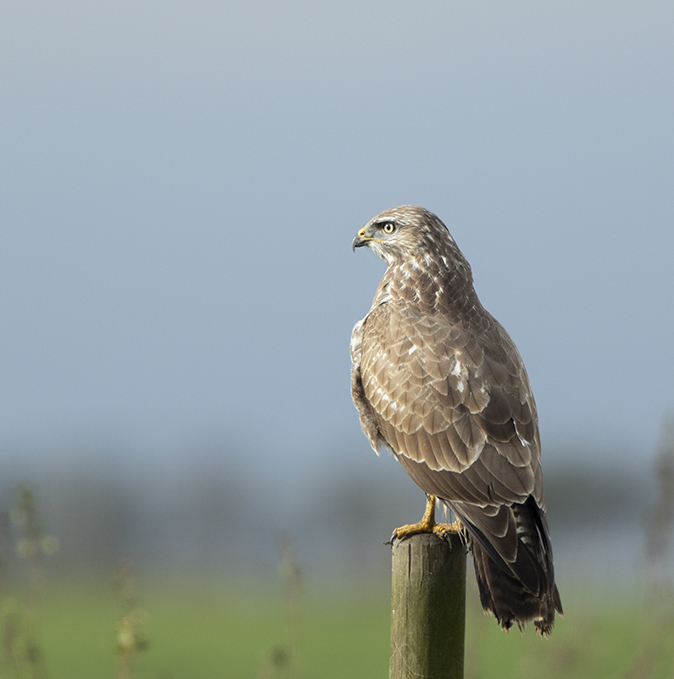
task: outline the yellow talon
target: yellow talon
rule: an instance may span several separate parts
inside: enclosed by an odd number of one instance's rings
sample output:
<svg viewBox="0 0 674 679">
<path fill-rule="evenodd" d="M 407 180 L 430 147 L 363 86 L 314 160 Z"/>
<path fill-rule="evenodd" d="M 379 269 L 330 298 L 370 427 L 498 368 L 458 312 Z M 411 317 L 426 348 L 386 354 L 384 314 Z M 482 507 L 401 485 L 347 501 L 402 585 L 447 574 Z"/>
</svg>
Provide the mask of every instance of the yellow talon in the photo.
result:
<svg viewBox="0 0 674 679">
<path fill-rule="evenodd" d="M 425 512 L 420 522 L 413 524 L 404 525 L 394 530 L 392 538 L 401 540 L 412 535 L 423 533 L 433 533 L 444 539 L 450 533 L 457 533 L 463 530 L 461 523 L 457 520 L 450 524 L 435 522 L 435 508 L 436 500 L 434 495 L 427 495 L 427 500 Z"/>
</svg>

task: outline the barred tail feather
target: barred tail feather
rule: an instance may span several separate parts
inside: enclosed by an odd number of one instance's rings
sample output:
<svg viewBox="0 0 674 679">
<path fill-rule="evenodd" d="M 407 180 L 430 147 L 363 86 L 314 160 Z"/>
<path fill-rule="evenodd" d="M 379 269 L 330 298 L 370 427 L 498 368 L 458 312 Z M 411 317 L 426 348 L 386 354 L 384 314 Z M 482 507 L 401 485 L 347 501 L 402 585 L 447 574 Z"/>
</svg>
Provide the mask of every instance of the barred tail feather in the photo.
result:
<svg viewBox="0 0 674 679">
<path fill-rule="evenodd" d="M 546 519 L 543 511 L 531 497 L 525 503 L 484 509 L 458 502 L 452 506 L 469 533 L 472 554 L 481 603 L 484 609 L 493 613 L 503 628 L 508 629 L 516 622 L 520 627 L 531 621 L 542 635 L 548 635 L 554 623 L 555 611 L 562 613 L 561 601 L 554 579 L 552 553 Z"/>
<path fill-rule="evenodd" d="M 546 637 L 554 626 L 555 610 L 562 612 L 561 604 L 556 586 L 553 584 L 551 591 L 546 591 L 541 596 L 537 596 L 529 591 L 520 580 L 499 566 L 477 543 L 472 542 L 472 555 L 481 603 L 484 610 L 493 613 L 499 623 L 505 629 L 509 629 L 515 622 L 521 627 L 528 622 L 532 622 L 540 633 Z"/>
</svg>

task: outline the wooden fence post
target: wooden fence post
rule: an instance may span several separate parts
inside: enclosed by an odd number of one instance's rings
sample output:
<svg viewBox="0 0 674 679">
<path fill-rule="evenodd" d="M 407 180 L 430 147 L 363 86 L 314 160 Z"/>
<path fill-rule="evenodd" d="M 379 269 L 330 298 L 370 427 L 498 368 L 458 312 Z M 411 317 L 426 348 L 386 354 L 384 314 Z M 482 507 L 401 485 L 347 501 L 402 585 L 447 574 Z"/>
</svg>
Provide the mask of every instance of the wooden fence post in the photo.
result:
<svg viewBox="0 0 674 679">
<path fill-rule="evenodd" d="M 391 649 L 389 679 L 464 679 L 464 666 L 466 563 L 466 548 L 460 536 L 453 532 L 446 541 L 433 534 L 422 533 L 400 540 L 395 540 L 392 549 Z"/>
</svg>

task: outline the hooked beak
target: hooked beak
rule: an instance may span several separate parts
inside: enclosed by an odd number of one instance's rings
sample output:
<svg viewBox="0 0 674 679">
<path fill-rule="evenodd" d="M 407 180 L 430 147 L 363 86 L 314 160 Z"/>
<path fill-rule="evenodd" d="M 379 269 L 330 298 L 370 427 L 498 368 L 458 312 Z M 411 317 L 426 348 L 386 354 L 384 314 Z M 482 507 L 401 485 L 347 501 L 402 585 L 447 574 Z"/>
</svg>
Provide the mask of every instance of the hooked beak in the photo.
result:
<svg viewBox="0 0 674 679">
<path fill-rule="evenodd" d="M 355 248 L 362 247 L 368 245 L 368 242 L 372 239 L 365 236 L 365 226 L 359 230 L 358 234 L 354 238 L 352 242 L 352 249 L 355 253 Z"/>
</svg>

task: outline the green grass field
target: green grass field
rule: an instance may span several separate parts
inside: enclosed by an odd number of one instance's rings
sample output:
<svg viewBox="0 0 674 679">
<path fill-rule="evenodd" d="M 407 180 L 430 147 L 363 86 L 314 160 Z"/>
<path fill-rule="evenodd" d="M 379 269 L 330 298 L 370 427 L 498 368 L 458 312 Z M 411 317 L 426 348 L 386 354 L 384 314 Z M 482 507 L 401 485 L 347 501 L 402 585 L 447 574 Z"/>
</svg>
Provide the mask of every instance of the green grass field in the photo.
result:
<svg viewBox="0 0 674 679">
<path fill-rule="evenodd" d="M 138 654 L 133 677 L 140 679 L 265 679 L 290 676 L 287 665 L 272 662 L 289 643 L 289 627 L 281 587 L 272 582 L 261 588 L 250 582 L 203 583 L 174 580 L 162 582 L 141 578 L 137 586 L 141 597 L 137 606 L 148 613 L 142 627 L 149 637 L 149 648 Z M 564 677 L 641 679 L 674 676 L 674 632 L 671 621 L 654 625 L 648 621 L 653 617 L 635 597 L 619 591 L 601 592 L 564 590 L 565 618 L 559 620 L 550 640 L 542 640 L 530 628 L 523 634 L 514 629 L 507 635 L 498 629 L 494 620 L 483 615 L 473 592 L 469 593 L 467 631 L 466 675 L 467 679 Z M 329 679 L 388 677 L 389 605 L 385 582 L 369 588 L 340 587 L 333 583 L 327 589 L 305 583 L 298 605 L 297 677 Z M 122 617 L 120 598 L 114 587 L 88 580 L 81 583 L 46 581 L 40 603 L 39 641 L 49 679 L 120 678 L 119 659 L 115 652 L 115 623 Z M 16 676 L 4 666 L 2 679 Z"/>
</svg>

